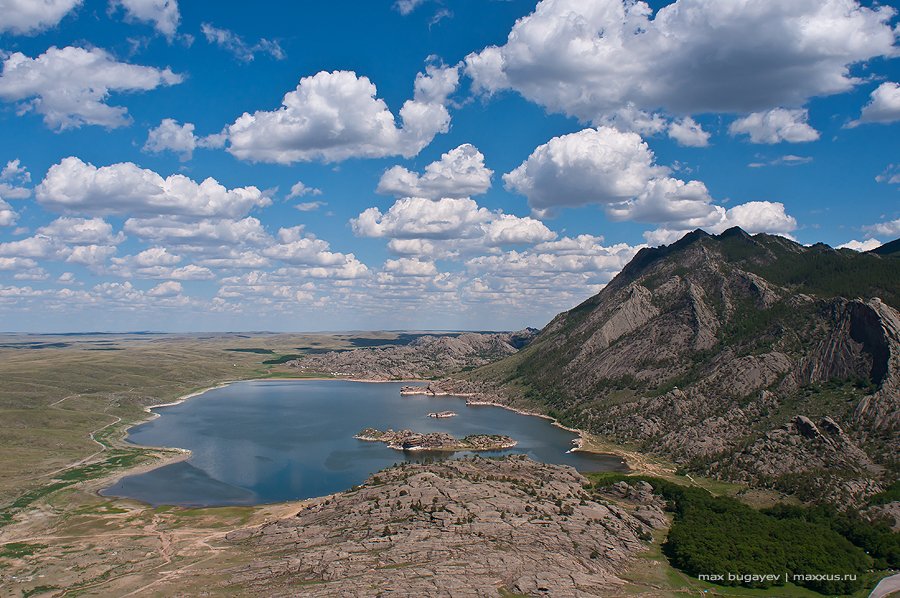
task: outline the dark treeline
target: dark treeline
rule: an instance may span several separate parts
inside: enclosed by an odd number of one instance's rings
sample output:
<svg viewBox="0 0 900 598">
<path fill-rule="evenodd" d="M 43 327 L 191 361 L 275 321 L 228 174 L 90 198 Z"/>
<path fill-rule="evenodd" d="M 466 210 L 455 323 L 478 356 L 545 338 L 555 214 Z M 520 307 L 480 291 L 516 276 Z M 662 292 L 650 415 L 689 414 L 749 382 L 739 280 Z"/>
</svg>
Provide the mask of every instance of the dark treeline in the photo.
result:
<svg viewBox="0 0 900 598">
<path fill-rule="evenodd" d="M 593 475 L 594 488 L 598 490 L 618 481 L 632 483 L 642 480 L 648 482 L 667 502 L 674 519 L 662 550 L 673 566 L 692 576 L 726 574 L 725 579 L 715 582 L 724 585 L 739 585 L 761 588 L 784 584 L 786 572 L 793 583 L 824 594 L 849 594 L 862 588 L 866 571 L 900 567 L 900 536 L 883 523 L 869 521 L 855 512 L 841 513 L 830 507 L 820 506 L 806 507 L 781 505 L 761 512 L 731 497 L 714 496 L 702 488 L 684 486 L 657 478 L 616 474 Z M 778 575 L 778 579 L 747 582 L 727 579 L 728 574 Z M 830 576 L 825 578 L 797 579 L 795 575 Z"/>
</svg>

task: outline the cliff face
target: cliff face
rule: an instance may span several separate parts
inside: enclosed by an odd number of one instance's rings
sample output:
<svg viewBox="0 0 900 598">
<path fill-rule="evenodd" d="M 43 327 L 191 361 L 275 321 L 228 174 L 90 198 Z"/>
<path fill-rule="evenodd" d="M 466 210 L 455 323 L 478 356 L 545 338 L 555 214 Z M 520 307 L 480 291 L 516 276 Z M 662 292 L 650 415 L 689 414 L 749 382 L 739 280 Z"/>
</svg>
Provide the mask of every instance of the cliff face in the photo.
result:
<svg viewBox="0 0 900 598">
<path fill-rule="evenodd" d="M 750 236 L 738 228 L 714 237 L 697 230 L 671 246 L 642 250 L 601 293 L 555 318 L 528 347 L 507 359 L 480 369 L 455 384 L 469 390 L 496 394 L 503 402 L 542 407 L 568 423 L 668 456 L 694 472 L 805 494 L 851 499 L 876 492 L 887 478 L 895 477 L 900 421 L 900 259 L 892 255 L 862 254 L 821 245 L 805 247 L 784 238 L 765 235 Z"/>
</svg>

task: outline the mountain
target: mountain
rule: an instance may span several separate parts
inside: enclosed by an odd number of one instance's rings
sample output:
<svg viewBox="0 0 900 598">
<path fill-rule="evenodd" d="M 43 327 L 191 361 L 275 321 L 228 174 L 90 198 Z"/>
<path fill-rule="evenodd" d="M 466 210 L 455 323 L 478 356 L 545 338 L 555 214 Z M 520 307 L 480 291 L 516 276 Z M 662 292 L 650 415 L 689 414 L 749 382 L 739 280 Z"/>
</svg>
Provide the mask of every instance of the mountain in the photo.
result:
<svg viewBox="0 0 900 598">
<path fill-rule="evenodd" d="M 896 240 L 886 243 L 874 249 L 869 251 L 869 253 L 886 256 L 900 257 L 900 239 L 896 239 Z"/>
<path fill-rule="evenodd" d="M 715 237 L 697 229 L 672 245 L 643 250 L 598 294 L 552 320 L 528 346 L 511 356 L 441 384 L 449 390 L 479 393 L 513 406 L 541 410 L 568 424 L 673 460 L 688 472 L 778 489 L 805 498 L 859 501 L 896 479 L 900 446 L 900 261 L 893 256 L 834 249 L 822 243 L 807 247 L 782 237 L 760 234 L 752 236 L 734 227 Z"/>
</svg>

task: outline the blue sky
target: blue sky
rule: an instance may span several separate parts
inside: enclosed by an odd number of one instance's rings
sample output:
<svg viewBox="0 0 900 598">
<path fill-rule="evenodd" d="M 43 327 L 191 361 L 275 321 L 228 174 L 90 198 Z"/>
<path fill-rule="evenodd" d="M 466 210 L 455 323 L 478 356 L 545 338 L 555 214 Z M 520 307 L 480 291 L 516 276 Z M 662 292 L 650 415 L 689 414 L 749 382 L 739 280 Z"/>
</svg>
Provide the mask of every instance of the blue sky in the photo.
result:
<svg viewBox="0 0 900 598">
<path fill-rule="evenodd" d="M 847 0 L 757 0 L 724 4 L 710 0 L 623 4 L 622 0 L 305 2 L 192 2 L 169 0 L 0 0 L 0 331 L 173 330 L 508 329 L 543 323 L 596 292 L 643 246 L 671 242 L 694 227 L 719 232 L 730 226 L 865 250 L 900 236 L 900 103 L 897 6 Z"/>
</svg>

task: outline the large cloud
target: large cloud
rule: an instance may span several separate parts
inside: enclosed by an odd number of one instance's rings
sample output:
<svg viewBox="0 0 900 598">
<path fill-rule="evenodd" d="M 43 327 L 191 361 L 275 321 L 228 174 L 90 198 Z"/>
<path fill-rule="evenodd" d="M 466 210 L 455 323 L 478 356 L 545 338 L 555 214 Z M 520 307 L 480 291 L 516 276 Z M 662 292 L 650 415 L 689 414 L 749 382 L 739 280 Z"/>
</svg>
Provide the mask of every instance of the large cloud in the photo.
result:
<svg viewBox="0 0 900 598">
<path fill-rule="evenodd" d="M 391 249 L 398 253 L 417 254 L 432 252 L 449 252 L 457 249 L 478 250 L 479 248 L 511 244 L 530 244 L 553 239 L 556 235 L 542 223 L 531 218 L 522 218 L 479 207 L 475 201 L 468 198 L 445 198 L 435 201 L 424 198 L 406 198 L 396 201 L 385 214 L 377 208 L 369 208 L 351 221 L 354 234 L 365 237 L 385 237 L 397 241 L 413 241 L 409 243 L 393 243 Z"/>
<path fill-rule="evenodd" d="M 513 171 L 503 176 L 506 187 L 527 197 L 532 208 L 538 211 L 564 206 L 577 206 L 592 203 L 610 204 L 624 201 L 639 195 L 646 187 L 648 180 L 665 174 L 667 170 L 655 164 L 653 153 L 637 133 L 624 133 L 606 126 L 595 129 L 588 129 L 554 138 L 535 149 L 528 159 Z"/>
<path fill-rule="evenodd" d="M 152 23 L 159 32 L 171 40 L 174 36 L 180 21 L 180 15 L 177 0 L 111 0 L 111 6 L 121 5 L 125 10 L 127 19 Z"/>
<path fill-rule="evenodd" d="M 0 99 L 10 102 L 22 101 L 21 112 L 32 110 L 42 115 L 46 125 L 52 129 L 63 130 L 88 125 L 98 125 L 110 128 L 125 126 L 131 122 L 124 107 L 110 106 L 106 102 L 111 92 L 128 92 L 152 90 L 160 86 L 180 83 L 183 77 L 169 70 L 120 62 L 100 48 L 86 49 L 72 46 L 63 48 L 52 47 L 36 58 L 31 58 L 20 52 L 11 53 L 3 63 L 3 70 L 0 76 Z"/>
<path fill-rule="evenodd" d="M 421 176 L 400 166 L 394 166 L 383 174 L 378 184 L 377 192 L 402 197 L 421 197 L 436 199 L 448 197 L 461 198 L 485 193 L 490 187 L 493 171 L 485 167 L 483 154 L 472 144 L 463 144 L 441 156 L 440 160 L 431 163 L 425 167 L 425 172 Z"/>
<path fill-rule="evenodd" d="M 656 164 L 654 154 L 637 133 L 620 131 L 607 125 L 556 137 L 535 149 L 526 161 L 503 177 L 506 187 L 526 196 L 532 209 L 539 215 L 550 215 L 559 207 L 593 204 L 603 205 L 611 217 L 618 220 L 628 219 L 649 222 L 663 222 L 705 217 L 712 213 L 711 199 L 703 183 L 695 181 L 685 182 L 668 176 L 669 169 Z"/>
<path fill-rule="evenodd" d="M 489 93 L 510 89 L 547 108 L 599 124 L 602 118 L 630 105 L 642 111 L 662 109 L 675 114 L 712 112 L 743 113 L 802 105 L 810 98 L 848 91 L 860 81 L 850 75 L 848 66 L 874 57 L 894 54 L 896 33 L 889 23 L 896 11 L 889 7 L 863 8 L 854 0 L 758 0 L 754 1 L 678 0 L 653 14 L 647 3 L 621 0 L 543 0 L 532 13 L 516 22 L 503 46 L 490 46 L 466 57 L 466 69 L 476 88 Z"/>
<path fill-rule="evenodd" d="M 884 82 L 871 93 L 869 103 L 864 106 L 859 119 L 850 123 L 850 127 L 865 123 L 891 123 L 900 120 L 900 84 L 893 82 Z"/>
<path fill-rule="evenodd" d="M 271 200 L 254 186 L 228 189 L 210 177 L 198 184 L 184 175 L 174 175 L 164 178 L 155 172 L 127 162 L 98 168 L 75 157 L 68 157 L 49 169 L 44 179 L 36 189 L 36 196 L 39 203 L 52 210 L 100 215 L 109 214 L 142 215 L 166 214 L 197 217 L 241 217 L 254 208 L 270 205 Z"/>
<path fill-rule="evenodd" d="M 82 0 L 0 0 L 0 33 L 7 32 L 19 34 L 32 34 L 54 26 L 67 14 L 82 3 Z"/>
<path fill-rule="evenodd" d="M 734 121 L 729 128 L 729 132 L 733 135 L 749 135 L 751 142 L 759 144 L 772 144 L 783 142 L 797 143 L 815 141 L 820 137 L 819 133 L 807 123 L 808 117 L 808 111 L 802 109 L 788 110 L 779 108 L 764 112 L 753 113 Z"/>
<path fill-rule="evenodd" d="M 670 176 L 670 169 L 657 165 L 653 153 L 639 135 L 604 126 L 557 137 L 540 146 L 518 167 L 503 177 L 507 188 L 525 195 L 536 213 L 544 217 L 561 207 L 594 204 L 602 205 L 610 219 L 664 224 L 659 230 L 648 234 L 648 240 L 656 243 L 669 242 L 674 237 L 697 227 L 720 231 L 731 226 L 741 226 L 755 232 L 788 233 L 796 228 L 796 221 L 785 213 L 783 204 L 770 202 L 749 202 L 727 210 L 715 204 L 704 183 L 700 181 L 684 181 Z"/>
<path fill-rule="evenodd" d="M 376 97 L 376 87 L 368 78 L 349 71 L 320 72 L 313 76 L 303 78 L 295 90 L 286 94 L 279 109 L 244 114 L 227 128 L 230 152 L 238 158 L 258 162 L 288 163 L 317 160 L 333 162 L 355 157 L 414 156 L 431 141 L 435 135 L 448 130 L 450 117 L 445 105 L 448 95 L 456 89 L 458 75 L 455 67 L 440 67 L 429 65 L 424 73 L 416 78 L 414 98 L 404 103 L 399 113 L 403 126 L 398 128 L 394 117 L 384 101 Z"/>
</svg>

